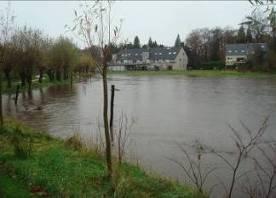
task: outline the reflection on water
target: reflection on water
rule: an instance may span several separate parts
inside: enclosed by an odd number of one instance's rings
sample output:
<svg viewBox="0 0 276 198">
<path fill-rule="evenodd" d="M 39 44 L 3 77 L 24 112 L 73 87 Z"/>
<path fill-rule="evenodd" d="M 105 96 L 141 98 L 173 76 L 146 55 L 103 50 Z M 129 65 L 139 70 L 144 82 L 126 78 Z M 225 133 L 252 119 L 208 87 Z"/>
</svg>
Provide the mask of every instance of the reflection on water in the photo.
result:
<svg viewBox="0 0 276 198">
<path fill-rule="evenodd" d="M 178 76 L 132 77 L 116 75 L 109 78 L 109 83 L 114 85 L 121 90 L 115 92 L 115 124 L 122 112 L 135 121 L 131 135 L 133 142 L 131 149 L 144 167 L 177 179 L 183 179 L 182 171 L 171 162 L 167 157 L 180 157 L 181 153 L 176 146 L 176 142 L 192 142 L 197 139 L 205 144 L 213 146 L 221 150 L 231 150 L 233 145 L 231 141 L 231 131 L 227 125 L 230 124 L 239 130 L 243 129 L 240 124 L 241 120 L 253 130 L 258 128 L 265 116 L 270 116 L 269 126 L 266 132 L 266 138 L 275 138 L 276 120 L 276 79 L 220 78 L 193 78 Z M 4 110 L 6 115 L 13 116 L 30 124 L 35 127 L 48 131 L 53 135 L 64 137 L 70 136 L 75 131 L 81 132 L 84 136 L 88 136 L 97 130 L 98 121 L 101 116 L 102 99 L 101 82 L 96 79 L 90 79 L 71 86 L 67 85 L 57 86 L 35 90 L 30 94 L 24 92 L 20 94 L 18 105 L 14 105 L 14 95 L 4 95 Z M 209 156 L 206 162 L 212 164 L 216 159 Z"/>
</svg>

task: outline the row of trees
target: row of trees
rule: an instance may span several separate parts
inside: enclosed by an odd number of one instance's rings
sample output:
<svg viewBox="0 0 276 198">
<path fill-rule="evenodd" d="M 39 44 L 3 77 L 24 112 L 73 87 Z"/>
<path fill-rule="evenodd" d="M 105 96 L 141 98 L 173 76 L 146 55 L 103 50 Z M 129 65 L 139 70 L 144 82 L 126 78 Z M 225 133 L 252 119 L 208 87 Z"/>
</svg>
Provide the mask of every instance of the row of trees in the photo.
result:
<svg viewBox="0 0 276 198">
<path fill-rule="evenodd" d="M 133 44 L 132 42 L 128 42 L 120 44 L 117 48 L 120 49 L 129 48 L 127 49 L 142 48 L 147 48 L 166 47 L 162 44 L 158 44 L 156 40 L 153 41 L 151 37 L 149 39 L 147 43 L 147 44 L 142 45 L 138 36 L 135 36 L 134 39 Z M 185 46 L 183 44 L 183 43 L 180 38 L 180 35 L 178 34 L 176 39 L 175 42 L 175 47 Z"/>
<path fill-rule="evenodd" d="M 9 40 L 6 41 L 4 48 L 5 48 L 5 52 L 3 56 L 3 64 L 2 68 L 6 79 L 8 88 L 11 88 L 13 78 L 20 78 L 21 86 L 28 85 L 29 90 L 31 90 L 32 83 L 34 75 L 39 75 L 39 82 L 41 83 L 44 75 L 47 74 L 50 81 L 57 80 L 59 81 L 68 79 L 72 72 L 77 70 L 79 71 L 88 72 L 93 66 L 93 60 L 86 54 L 81 52 L 71 40 L 62 36 L 56 39 L 52 39 L 46 36 L 39 30 L 26 27 L 19 28 L 13 32 Z"/>
</svg>

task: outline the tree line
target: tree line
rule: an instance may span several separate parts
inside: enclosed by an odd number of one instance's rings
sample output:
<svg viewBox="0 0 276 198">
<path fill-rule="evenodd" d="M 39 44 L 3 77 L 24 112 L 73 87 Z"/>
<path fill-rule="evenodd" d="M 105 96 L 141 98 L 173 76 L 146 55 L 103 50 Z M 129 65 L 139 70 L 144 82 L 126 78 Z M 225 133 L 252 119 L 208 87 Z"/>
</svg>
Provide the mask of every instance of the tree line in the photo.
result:
<svg viewBox="0 0 276 198">
<path fill-rule="evenodd" d="M 12 88 L 12 81 L 19 81 L 22 87 L 28 86 L 28 90 L 31 90 L 33 81 L 35 76 L 38 78 L 39 83 L 42 83 L 44 78 L 48 78 L 49 81 L 60 81 L 69 79 L 73 74 L 75 72 L 87 72 L 94 71 L 95 68 L 93 60 L 86 51 L 79 49 L 68 37 L 60 36 L 57 38 L 51 38 L 38 29 L 25 26 L 16 28 L 13 24 L 13 18 L 2 17 L 1 27 L 2 33 L 7 34 L 3 36 L 0 44 L 1 60 L 1 68 L 4 75 L 3 76 L 7 83 L 7 88 Z M 7 24 L 11 24 L 8 27 Z"/>
</svg>

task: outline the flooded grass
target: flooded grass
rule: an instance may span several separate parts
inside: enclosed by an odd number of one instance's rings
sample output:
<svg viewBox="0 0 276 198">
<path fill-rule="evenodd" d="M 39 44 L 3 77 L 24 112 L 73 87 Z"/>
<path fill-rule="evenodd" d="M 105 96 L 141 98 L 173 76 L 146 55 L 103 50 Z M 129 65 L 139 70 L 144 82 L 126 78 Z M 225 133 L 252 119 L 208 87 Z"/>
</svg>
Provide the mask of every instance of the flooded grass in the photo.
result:
<svg viewBox="0 0 276 198">
<path fill-rule="evenodd" d="M 55 139 L 43 133 L 39 133 L 21 124 L 9 121 L 0 132 L 0 154 L 1 174 L 5 177 L 1 177 L 0 184 L 5 183 L 2 189 L 1 193 L 6 197 L 15 195 L 22 190 L 23 197 L 29 197 L 32 195 L 42 195 L 56 197 L 114 197 L 111 193 L 111 184 L 106 178 L 106 170 L 104 158 L 91 150 L 79 150 L 66 145 L 64 141 L 59 139 Z M 190 187 L 187 187 L 165 179 L 147 174 L 138 167 L 125 163 L 120 166 L 116 167 L 114 179 L 115 189 L 115 197 L 199 197 L 203 197 Z M 15 155 L 13 147 L 10 143 L 10 139 L 14 136 L 19 127 L 22 132 L 22 138 L 32 138 L 32 153 L 25 159 L 19 158 Z M 8 183 L 9 188 L 5 188 Z"/>
</svg>

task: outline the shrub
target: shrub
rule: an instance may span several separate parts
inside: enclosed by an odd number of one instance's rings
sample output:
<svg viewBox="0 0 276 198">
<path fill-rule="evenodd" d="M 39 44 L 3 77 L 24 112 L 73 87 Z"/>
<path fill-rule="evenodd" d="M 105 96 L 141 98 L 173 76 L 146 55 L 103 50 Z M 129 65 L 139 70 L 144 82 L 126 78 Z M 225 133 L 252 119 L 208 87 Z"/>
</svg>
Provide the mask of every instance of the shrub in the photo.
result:
<svg viewBox="0 0 276 198">
<path fill-rule="evenodd" d="M 32 139 L 29 137 L 25 137 L 21 129 L 17 127 L 18 128 L 15 128 L 14 132 L 11 137 L 11 141 L 10 142 L 14 149 L 14 152 L 15 156 L 21 159 L 25 159 L 31 156 L 32 146 Z"/>
</svg>

